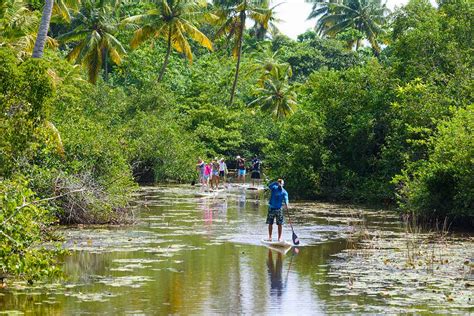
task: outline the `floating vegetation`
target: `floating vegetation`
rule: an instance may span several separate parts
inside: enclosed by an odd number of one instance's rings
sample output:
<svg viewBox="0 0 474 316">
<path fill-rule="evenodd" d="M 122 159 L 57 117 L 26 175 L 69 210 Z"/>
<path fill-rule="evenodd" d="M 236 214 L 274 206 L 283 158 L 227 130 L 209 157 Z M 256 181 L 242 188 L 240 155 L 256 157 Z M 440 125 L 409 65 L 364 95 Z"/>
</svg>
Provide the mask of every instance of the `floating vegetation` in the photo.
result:
<svg viewBox="0 0 474 316">
<path fill-rule="evenodd" d="M 118 296 L 114 294 L 109 292 L 95 293 L 81 293 L 83 292 L 75 293 L 70 293 L 68 292 L 64 294 L 67 297 L 73 297 L 77 298 L 79 302 L 85 302 L 83 303 L 90 302 L 105 302 L 109 300 L 113 297 L 114 297 Z"/>
<path fill-rule="evenodd" d="M 125 287 L 138 288 L 142 286 L 147 282 L 153 281 L 153 279 L 149 277 L 145 276 L 138 276 L 134 275 L 136 276 L 127 276 L 113 277 L 109 277 L 97 276 L 98 280 L 97 282 L 108 286 L 117 287 Z"/>
<path fill-rule="evenodd" d="M 67 230 L 63 231 L 64 238 L 68 240 L 63 246 L 67 249 L 78 251 L 86 251 L 94 253 L 121 251 L 137 251 L 149 249 L 152 246 L 156 246 L 166 242 L 168 242 L 168 240 L 163 239 L 149 231 L 118 229 L 108 230 L 110 229 L 83 229 L 81 230 Z"/>
<path fill-rule="evenodd" d="M 440 312 L 444 311 L 469 309 L 474 308 L 474 290 L 471 286 L 471 281 L 474 277 L 473 271 L 464 263 L 473 257 L 472 238 L 463 239 L 454 237 L 437 239 L 435 234 L 421 234 L 417 236 L 418 245 L 416 249 L 407 249 L 407 243 L 411 242 L 413 236 L 401 234 L 382 232 L 371 232 L 378 237 L 365 240 L 357 249 L 347 249 L 336 255 L 337 259 L 332 260 L 328 280 L 340 280 L 336 282 L 330 282 L 332 287 L 331 296 L 370 296 L 386 304 L 401 307 L 429 306 L 430 310 L 435 308 Z M 417 312 L 424 310 L 417 308 Z"/>
</svg>

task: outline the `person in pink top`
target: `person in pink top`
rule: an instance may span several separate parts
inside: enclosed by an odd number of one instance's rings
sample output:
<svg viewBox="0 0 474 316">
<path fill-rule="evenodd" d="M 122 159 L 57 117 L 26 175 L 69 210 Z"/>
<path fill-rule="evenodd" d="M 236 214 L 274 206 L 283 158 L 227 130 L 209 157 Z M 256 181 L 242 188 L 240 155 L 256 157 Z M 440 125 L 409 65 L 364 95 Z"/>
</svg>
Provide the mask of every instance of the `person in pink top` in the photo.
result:
<svg viewBox="0 0 474 316">
<path fill-rule="evenodd" d="M 204 180 L 206 185 L 209 186 L 209 182 L 212 172 L 212 163 L 207 163 L 209 164 L 205 164 L 204 169 Z"/>
</svg>

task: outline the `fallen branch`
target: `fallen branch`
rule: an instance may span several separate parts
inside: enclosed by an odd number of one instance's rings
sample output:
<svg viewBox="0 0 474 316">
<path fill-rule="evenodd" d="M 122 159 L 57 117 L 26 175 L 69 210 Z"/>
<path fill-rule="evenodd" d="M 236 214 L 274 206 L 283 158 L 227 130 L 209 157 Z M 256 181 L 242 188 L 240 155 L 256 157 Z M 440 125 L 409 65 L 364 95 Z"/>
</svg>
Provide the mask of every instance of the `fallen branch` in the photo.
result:
<svg viewBox="0 0 474 316">
<path fill-rule="evenodd" d="M 32 205 L 48 201 L 57 199 L 70 194 L 85 191 L 84 187 L 83 189 L 80 189 L 71 191 L 61 194 L 57 196 L 47 198 L 38 200 L 31 202 L 26 203 L 25 199 L 23 196 L 24 203 L 20 206 L 16 207 L 16 209 L 13 214 L 2 223 L 1 226 L 3 226 L 9 221 L 23 208 Z"/>
</svg>

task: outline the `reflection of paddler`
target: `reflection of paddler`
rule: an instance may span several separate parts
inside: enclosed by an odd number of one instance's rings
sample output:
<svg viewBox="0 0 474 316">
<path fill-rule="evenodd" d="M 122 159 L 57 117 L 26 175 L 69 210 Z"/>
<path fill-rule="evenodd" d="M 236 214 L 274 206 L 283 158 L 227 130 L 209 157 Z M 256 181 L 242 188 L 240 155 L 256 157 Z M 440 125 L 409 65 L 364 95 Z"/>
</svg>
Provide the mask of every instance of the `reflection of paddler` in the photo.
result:
<svg viewBox="0 0 474 316">
<path fill-rule="evenodd" d="M 245 208 L 246 202 L 246 196 L 245 192 L 241 192 L 241 193 L 237 200 L 237 204 L 238 210 L 239 212 L 243 210 Z"/>
<path fill-rule="evenodd" d="M 267 266 L 270 279 L 271 293 L 281 297 L 283 290 L 282 270 L 283 264 L 283 255 L 278 252 L 277 257 L 275 263 L 274 263 L 272 250 L 269 249 L 268 252 Z"/>
<path fill-rule="evenodd" d="M 209 225 L 212 225 L 213 217 L 213 212 L 211 208 L 209 207 L 206 209 L 205 210 L 204 215 L 205 223 Z"/>
</svg>

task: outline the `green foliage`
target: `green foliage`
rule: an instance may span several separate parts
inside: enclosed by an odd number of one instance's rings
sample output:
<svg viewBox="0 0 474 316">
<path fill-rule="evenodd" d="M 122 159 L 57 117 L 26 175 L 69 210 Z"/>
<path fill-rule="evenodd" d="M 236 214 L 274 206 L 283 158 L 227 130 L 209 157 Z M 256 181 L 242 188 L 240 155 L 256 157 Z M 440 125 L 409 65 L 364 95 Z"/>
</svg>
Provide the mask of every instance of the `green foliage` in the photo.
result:
<svg viewBox="0 0 474 316">
<path fill-rule="evenodd" d="M 183 126 L 182 119 L 176 110 L 176 102 L 171 94 L 166 92 L 160 85 L 151 84 L 133 92 L 127 112 L 130 118 L 122 127 L 122 139 L 124 140 L 129 163 L 139 172 L 143 172 L 147 167 L 152 169 L 154 176 L 154 181 L 162 181 L 173 180 L 183 182 L 194 178 L 195 159 L 202 154 L 194 133 L 187 132 Z"/>
<path fill-rule="evenodd" d="M 53 85 L 46 72 L 46 65 L 43 61 L 31 59 L 18 64 L 13 52 L 7 49 L 0 49 L 0 127 L 2 134 L 0 141 L 0 175 L 7 176 L 13 174 L 18 166 L 20 158 L 32 159 L 35 154 L 39 139 L 44 128 L 44 124 L 49 115 L 49 103 L 53 93 Z"/>
<path fill-rule="evenodd" d="M 472 22 L 474 18 L 474 12 L 471 2 L 466 0 L 454 1 L 448 1 L 437 9 L 432 6 L 428 0 L 412 0 L 403 8 L 395 13 L 394 28 L 392 37 L 393 41 L 389 49 L 393 64 L 401 77 L 412 80 L 418 77 L 429 77 L 434 74 L 442 73 L 448 75 L 454 75 L 460 78 L 465 78 L 472 68 L 474 59 L 473 49 L 474 45 L 474 36 L 472 30 Z M 448 77 L 442 80 L 454 80 Z"/>
<path fill-rule="evenodd" d="M 60 252 L 57 250 L 44 248 L 43 243 L 48 240 L 47 226 L 55 220 L 48 210 L 42 207 L 35 196 L 34 192 L 29 189 L 27 181 L 23 178 L 16 178 L 16 179 L 0 181 L 0 274 L 8 276 L 11 275 L 16 275 L 26 280 L 30 283 L 41 278 L 54 276 L 60 274 L 60 268 L 57 264 L 56 255 Z"/>
<path fill-rule="evenodd" d="M 271 171 L 271 178 L 285 178 L 287 188 L 295 198 L 323 197 L 322 188 L 325 184 L 321 180 L 321 171 L 324 169 L 329 152 L 324 147 L 323 141 L 324 141 L 326 132 L 322 117 L 315 112 L 302 109 L 297 112 L 290 118 L 280 125 L 279 133 L 277 141 L 273 142 L 265 149 L 266 163 Z"/>
<path fill-rule="evenodd" d="M 29 8 L 32 10 L 40 11 L 42 8 L 44 4 L 44 0 L 27 0 L 26 2 Z"/>
<path fill-rule="evenodd" d="M 90 83 L 96 83 L 100 70 L 104 68 L 106 80 L 108 75 L 108 57 L 114 64 L 120 64 L 123 56 L 126 52 L 122 44 L 115 36 L 117 32 L 117 20 L 114 14 L 117 7 L 110 4 L 105 1 L 84 0 L 81 9 L 76 15 L 72 21 L 72 30 L 59 36 L 58 39 L 64 43 L 74 42 L 74 47 L 67 56 L 67 59 L 75 63 L 82 64 L 87 68 Z"/>
<path fill-rule="evenodd" d="M 232 56 L 237 59 L 233 83 L 230 95 L 229 107 L 233 105 L 236 90 L 239 76 L 240 66 L 242 55 L 242 49 L 245 33 L 246 21 L 251 20 L 257 25 L 264 29 L 267 29 L 269 23 L 274 16 L 273 8 L 269 8 L 269 3 L 265 1 L 245 0 L 234 3 L 218 2 L 214 3 L 218 6 L 217 12 L 219 28 L 215 34 L 215 38 L 224 37 L 232 42 Z"/>
<path fill-rule="evenodd" d="M 474 134 L 474 105 L 464 108 L 456 109 L 453 117 L 442 122 L 438 125 L 437 132 L 428 140 L 429 154 L 428 159 L 409 164 L 400 177 L 395 178 L 395 182 L 400 186 L 401 203 L 402 209 L 406 212 L 413 212 L 418 216 L 430 221 L 447 217 L 469 225 L 474 224 Z"/>
<path fill-rule="evenodd" d="M 379 0 L 355 0 L 327 1 L 313 0 L 314 6 L 309 18 L 318 18 L 316 28 L 317 32 L 326 36 L 333 36 L 354 29 L 361 33 L 370 43 L 375 54 L 378 55 L 381 49 L 377 41 L 377 37 L 384 32 L 384 26 L 386 22 L 386 18 L 388 11 L 386 4 Z M 360 37 L 355 40 L 357 50 L 359 47 L 360 41 Z"/>
<path fill-rule="evenodd" d="M 265 41 L 265 31 L 276 18 L 267 1 L 213 1 L 213 5 L 196 6 L 197 1 L 119 2 L 101 1 L 84 1 L 71 26 L 60 25 L 70 13 L 67 9 L 48 33 L 68 40 L 58 51 L 46 51 L 43 60 L 25 59 L 39 20 L 38 1 L 8 0 L 0 9 L 0 175 L 4 180 L 0 185 L 1 219 L 14 214 L 5 229 L 19 238 L 24 250 L 18 252 L 7 236 L 3 244 L 4 272 L 23 275 L 30 280 L 54 273 L 45 267 L 52 261 L 49 253 L 31 256 L 44 239 L 44 228 L 53 222 L 52 214 L 63 223 L 117 223 L 126 217 L 125 207 L 136 185 L 134 181 L 189 181 L 196 177 L 194 161 L 198 158 L 226 157 L 232 169 L 232 157 L 260 155 L 268 175 L 285 178 L 292 196 L 372 202 L 392 202 L 398 196 L 402 210 L 427 219 L 444 216 L 473 222 L 472 105 L 474 98 L 472 85 L 473 51 L 472 29 L 473 11 L 469 1 L 443 1 L 437 9 L 425 0 L 414 0 L 394 14 L 391 34 L 383 38 L 384 7 L 377 1 L 317 1 L 314 13 L 326 16 L 319 22 L 325 33 L 337 39 L 322 38 L 312 31 L 301 34 L 296 42 L 280 34 Z M 369 39 L 377 55 L 381 41 L 387 44 L 376 61 L 369 47 L 364 51 L 357 48 L 364 37 Z M 273 121 L 270 113 L 285 114 L 292 112 L 298 99 L 298 111 L 281 121 Z M 205 23 L 216 20 L 210 9 L 217 9 L 222 22 L 216 27 Z M 56 197 L 44 208 L 34 202 L 36 198 Z M 228 35 L 214 42 L 215 52 L 209 52 L 211 35 Z M 70 59 L 88 67 L 72 66 L 63 59 L 68 53 Z M 249 18 L 256 23 L 248 33 L 243 27 Z M 131 50 L 119 43 L 133 43 L 145 43 Z M 105 82 L 98 75 L 102 66 L 109 77 Z M 171 4 L 176 14 L 161 15 Z M 231 50 L 238 59 L 238 78 L 235 62 L 230 56 Z M 369 15 L 369 20 L 359 20 L 362 10 Z M 167 67 L 167 73 L 158 84 L 156 79 Z M 86 83 L 87 72 L 96 84 Z M 128 22 L 118 27 L 117 20 Z M 228 94 L 234 97 L 229 107 Z M 29 212 L 14 212 L 18 207 Z M 58 1 L 64 10 L 66 1 Z M 185 34 L 196 42 L 187 42 Z M 116 65 L 110 68 L 109 57 Z"/>
<path fill-rule="evenodd" d="M 309 31 L 300 35 L 297 42 L 292 41 L 282 36 L 275 37 L 273 41 L 273 50 L 279 50 L 279 59 L 290 64 L 293 71 L 293 80 L 303 82 L 314 72 L 326 68 L 340 70 L 349 68 L 361 64 L 362 60 L 355 52 L 348 51 L 340 41 L 329 39 L 320 39 L 313 31 Z"/>
<path fill-rule="evenodd" d="M 390 72 L 381 67 L 377 62 L 373 61 L 364 67 L 354 68 L 343 72 L 325 71 L 312 75 L 304 88 L 304 93 L 306 97 L 302 102 L 305 108 L 319 113 L 323 120 L 325 135 L 323 144 L 328 152 L 326 159 L 327 167 L 319 172 L 323 185 L 323 194 L 330 197 L 349 198 L 359 200 L 378 200 L 390 196 L 389 187 L 380 184 L 378 190 L 374 191 L 372 181 L 376 179 L 379 184 L 390 179 L 390 175 L 385 174 L 385 170 L 380 168 L 380 155 L 387 135 L 388 121 L 386 114 L 390 106 L 392 81 L 390 77 Z"/>
<path fill-rule="evenodd" d="M 261 87 L 257 88 L 257 92 L 258 98 L 251 102 L 249 105 L 255 104 L 261 106 L 262 111 L 270 113 L 274 119 L 283 119 L 293 114 L 297 106 L 297 96 L 295 90 L 295 86 L 291 86 L 288 82 L 291 75 L 291 69 L 289 65 L 272 66 L 269 71 L 267 71 L 261 79 Z"/>
<path fill-rule="evenodd" d="M 150 39 L 161 39 L 165 40 L 167 48 L 167 52 L 157 81 L 161 81 L 168 63 L 169 56 L 172 49 L 183 54 L 191 63 L 193 58 L 191 48 L 187 38 L 188 37 L 209 50 L 213 49 L 211 41 L 197 27 L 197 23 L 204 21 L 212 21 L 217 20 L 217 17 L 210 13 L 203 10 L 206 6 L 206 2 L 196 1 L 164 0 L 162 1 L 150 2 L 152 7 L 145 13 L 129 17 L 123 20 L 125 24 L 133 25 L 137 28 L 131 41 L 132 48 L 136 48 L 144 42 Z"/>
</svg>

